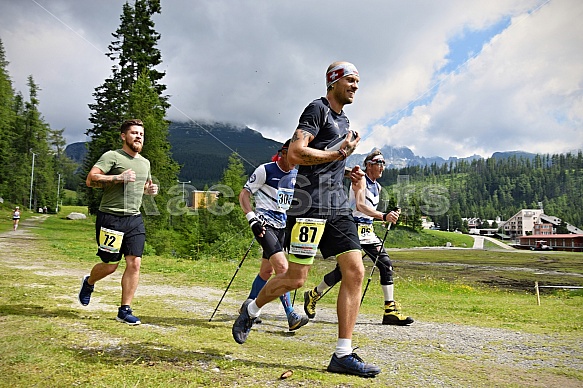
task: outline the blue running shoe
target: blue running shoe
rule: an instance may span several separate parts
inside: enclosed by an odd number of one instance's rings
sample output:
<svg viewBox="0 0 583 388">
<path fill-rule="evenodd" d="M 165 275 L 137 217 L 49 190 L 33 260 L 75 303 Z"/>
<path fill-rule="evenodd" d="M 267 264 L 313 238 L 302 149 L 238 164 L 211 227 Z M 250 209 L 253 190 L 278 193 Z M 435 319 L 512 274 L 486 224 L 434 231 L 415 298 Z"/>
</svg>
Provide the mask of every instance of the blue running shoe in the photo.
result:
<svg viewBox="0 0 583 388">
<path fill-rule="evenodd" d="M 234 339 L 237 343 L 242 344 L 246 341 L 252 326 L 255 322 L 256 318 L 250 317 L 247 306 L 251 303 L 252 299 L 248 299 L 241 307 L 240 314 L 233 324 L 232 330 L 232 334 Z"/>
<path fill-rule="evenodd" d="M 287 318 L 288 318 L 289 331 L 294 331 L 307 324 L 309 321 L 308 317 L 302 316 L 297 313 L 294 311 L 292 311 Z"/>
<path fill-rule="evenodd" d="M 334 353 L 327 369 L 328 372 L 354 375 L 367 378 L 374 377 L 380 373 L 381 369 L 374 365 L 365 363 L 355 352 L 342 357 L 338 357 Z"/>
<path fill-rule="evenodd" d="M 83 278 L 81 288 L 78 297 L 79 301 L 83 306 L 87 306 L 90 302 L 91 295 L 94 290 L 94 285 L 89 285 L 87 281 L 89 277 L 89 275 L 87 275 Z"/>
<path fill-rule="evenodd" d="M 118 314 L 116 318 L 117 321 L 128 324 L 129 325 L 140 325 L 141 321 L 136 317 L 132 314 L 134 312 L 128 307 L 120 307 L 118 311 Z"/>
</svg>

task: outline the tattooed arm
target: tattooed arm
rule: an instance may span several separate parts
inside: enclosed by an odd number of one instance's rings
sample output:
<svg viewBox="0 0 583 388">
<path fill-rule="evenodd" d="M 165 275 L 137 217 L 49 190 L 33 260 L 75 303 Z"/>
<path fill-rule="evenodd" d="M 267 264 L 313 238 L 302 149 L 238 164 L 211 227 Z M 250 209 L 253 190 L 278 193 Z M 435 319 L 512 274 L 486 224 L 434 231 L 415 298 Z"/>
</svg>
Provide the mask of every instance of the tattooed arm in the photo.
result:
<svg viewBox="0 0 583 388">
<path fill-rule="evenodd" d="M 320 150 L 308 147 L 308 145 L 314 138 L 313 134 L 301 129 L 297 129 L 291 139 L 288 154 L 288 159 L 291 163 L 301 165 L 314 165 L 331 162 L 344 159 L 353 153 L 360 139 L 359 135 L 356 132 L 356 136 L 353 140 L 353 131 L 349 134 L 342 144 L 340 148 L 343 151 L 332 151 Z"/>
<path fill-rule="evenodd" d="M 133 170 L 129 169 L 120 174 L 116 175 L 107 175 L 100 169 L 94 166 L 90 171 L 87 177 L 86 182 L 87 187 L 103 188 L 109 185 L 128 182 L 132 182 L 136 180 L 136 175 Z"/>
</svg>

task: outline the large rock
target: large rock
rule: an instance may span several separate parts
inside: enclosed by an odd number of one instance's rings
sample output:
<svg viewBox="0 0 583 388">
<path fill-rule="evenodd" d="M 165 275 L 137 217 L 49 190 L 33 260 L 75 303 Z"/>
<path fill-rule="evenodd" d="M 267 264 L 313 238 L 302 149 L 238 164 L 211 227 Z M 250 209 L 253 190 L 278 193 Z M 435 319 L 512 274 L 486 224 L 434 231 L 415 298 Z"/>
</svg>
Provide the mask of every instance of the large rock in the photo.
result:
<svg viewBox="0 0 583 388">
<path fill-rule="evenodd" d="M 72 212 L 65 218 L 72 220 L 76 220 L 85 219 L 87 218 L 85 214 L 76 212 Z"/>
</svg>

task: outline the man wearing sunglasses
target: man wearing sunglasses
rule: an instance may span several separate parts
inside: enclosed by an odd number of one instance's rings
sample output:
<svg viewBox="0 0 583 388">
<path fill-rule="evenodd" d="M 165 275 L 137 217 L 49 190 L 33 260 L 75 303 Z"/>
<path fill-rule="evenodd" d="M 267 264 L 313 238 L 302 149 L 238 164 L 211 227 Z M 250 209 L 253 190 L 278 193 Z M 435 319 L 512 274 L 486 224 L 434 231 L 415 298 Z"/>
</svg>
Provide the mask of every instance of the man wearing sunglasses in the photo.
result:
<svg viewBox="0 0 583 388">
<path fill-rule="evenodd" d="M 395 211 L 384 213 L 376 210 L 380 200 L 381 186 L 377 181 L 382 175 L 386 163 L 383 156 L 378 149 L 368 154 L 364 161 L 365 179 L 364 184 L 356 185 L 351 185 L 349 197 L 350 205 L 353 210 L 353 216 L 358 227 L 358 231 L 361 247 L 369 258 L 376 264 L 380 274 L 380 281 L 384 296 L 384 312 L 382 325 L 395 325 L 404 326 L 413 323 L 413 319 L 400 313 L 398 304 L 394 301 L 394 292 L 393 269 L 392 263 L 380 240 L 374 232 L 372 223 L 374 219 L 393 223 L 398 220 L 399 213 Z M 315 308 L 318 301 L 326 290 L 342 280 L 342 275 L 340 269 L 337 265 L 334 270 L 325 275 L 320 284 L 312 290 L 304 291 L 304 310 L 309 318 L 314 318 L 316 313 Z"/>
</svg>

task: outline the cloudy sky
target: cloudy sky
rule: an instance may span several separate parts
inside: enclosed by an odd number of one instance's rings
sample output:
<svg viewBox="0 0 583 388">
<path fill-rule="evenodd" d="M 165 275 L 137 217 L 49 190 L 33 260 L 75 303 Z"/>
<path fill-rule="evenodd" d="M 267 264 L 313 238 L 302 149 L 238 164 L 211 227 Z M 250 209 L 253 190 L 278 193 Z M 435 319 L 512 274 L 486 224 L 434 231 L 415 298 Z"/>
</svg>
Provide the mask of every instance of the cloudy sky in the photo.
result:
<svg viewBox="0 0 583 388">
<path fill-rule="evenodd" d="M 362 81 L 354 103 L 344 109 L 363 139 L 357 152 L 364 153 L 377 145 L 407 146 L 420 156 L 463 157 L 477 154 L 488 158 L 493 152 L 519 150 L 538 153 L 558 153 L 583 149 L 583 0 L 376 0 L 350 1 L 306 0 L 283 1 L 265 0 L 162 0 L 162 13 L 154 16 L 164 63 L 158 69 L 166 72 L 165 81 L 170 99 L 169 119 L 178 121 L 199 120 L 228 122 L 250 126 L 273 140 L 283 141 L 292 135 L 301 112 L 308 102 L 325 94 L 325 69 L 334 60 L 348 60 L 358 67 Z M 111 73 L 112 62 L 105 56 L 125 0 L 0 0 L 0 38 L 4 45 L 14 88 L 27 96 L 26 77 L 32 74 L 40 89 L 41 112 L 54 130 L 64 128 L 68 143 L 85 140 L 92 93 Z"/>
</svg>

